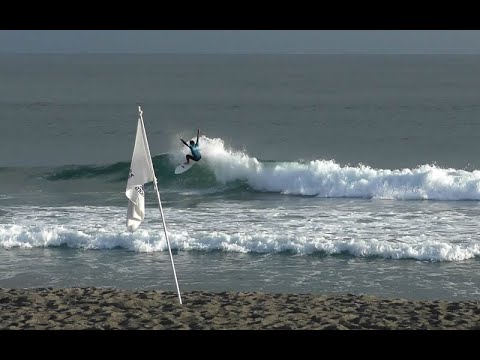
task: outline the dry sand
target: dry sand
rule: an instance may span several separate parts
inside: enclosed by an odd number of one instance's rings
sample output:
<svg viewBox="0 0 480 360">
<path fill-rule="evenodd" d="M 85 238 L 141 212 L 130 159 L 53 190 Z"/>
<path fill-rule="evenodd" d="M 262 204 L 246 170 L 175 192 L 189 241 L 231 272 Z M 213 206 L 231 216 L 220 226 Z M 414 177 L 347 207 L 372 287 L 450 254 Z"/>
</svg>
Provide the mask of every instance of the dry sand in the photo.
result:
<svg viewBox="0 0 480 360">
<path fill-rule="evenodd" d="M 0 289 L 0 329 L 157 329 L 161 330 L 186 329 L 398 329 L 480 329 L 480 301 L 448 301 L 444 300 L 426 301 L 411 301 L 403 299 L 388 299 L 365 295 L 266 294 L 251 292 L 228 292 L 216 293 L 193 291 L 182 294 L 184 305 L 179 305 L 176 293 L 168 291 L 136 291 L 105 288 L 67 288 L 63 289 L 40 288 L 36 289 Z"/>
</svg>

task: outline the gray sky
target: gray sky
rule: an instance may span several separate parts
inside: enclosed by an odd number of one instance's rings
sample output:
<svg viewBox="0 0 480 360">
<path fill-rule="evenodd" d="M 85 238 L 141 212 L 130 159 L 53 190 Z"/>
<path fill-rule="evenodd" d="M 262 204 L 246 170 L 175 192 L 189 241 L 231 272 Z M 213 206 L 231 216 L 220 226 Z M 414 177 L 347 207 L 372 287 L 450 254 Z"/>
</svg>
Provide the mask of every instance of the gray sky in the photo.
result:
<svg viewBox="0 0 480 360">
<path fill-rule="evenodd" d="M 461 54 L 480 54 L 480 31 L 444 30 L 292 30 L 136 30 L 0 30 L 0 53 L 50 52 L 67 53 L 77 52 L 104 53 L 323 53 L 385 53 L 428 54 L 432 53 Z"/>
</svg>

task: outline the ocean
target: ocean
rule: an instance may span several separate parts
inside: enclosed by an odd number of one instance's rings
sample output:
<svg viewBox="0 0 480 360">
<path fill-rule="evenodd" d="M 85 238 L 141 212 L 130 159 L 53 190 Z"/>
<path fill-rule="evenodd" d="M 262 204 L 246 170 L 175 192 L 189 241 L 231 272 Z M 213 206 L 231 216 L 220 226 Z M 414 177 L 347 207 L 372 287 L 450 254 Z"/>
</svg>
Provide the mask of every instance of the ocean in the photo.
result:
<svg viewBox="0 0 480 360">
<path fill-rule="evenodd" d="M 137 107 L 141 105 L 181 291 L 245 291 L 327 294 L 365 294 L 412 299 L 480 300 L 480 165 L 478 146 L 480 123 L 480 55 L 214 55 L 106 54 L 1 54 L 0 63 L 0 287 L 13 288 L 97 286 L 130 289 L 176 290 L 153 184 L 146 184 L 146 218 L 135 233 L 126 232 L 127 199 L 125 193 L 138 117 Z M 184 174 L 174 175 L 174 168 L 182 162 L 188 149 L 179 140 L 194 138 L 199 127 L 202 160 Z"/>
</svg>

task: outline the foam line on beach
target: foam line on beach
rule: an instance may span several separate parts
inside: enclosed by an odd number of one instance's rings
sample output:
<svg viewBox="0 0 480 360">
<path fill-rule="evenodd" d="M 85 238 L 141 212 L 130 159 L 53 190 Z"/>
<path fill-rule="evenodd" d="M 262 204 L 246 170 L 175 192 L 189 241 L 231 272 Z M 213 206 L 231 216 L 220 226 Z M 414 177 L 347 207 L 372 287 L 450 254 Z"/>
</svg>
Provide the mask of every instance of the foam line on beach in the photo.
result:
<svg viewBox="0 0 480 360">
<path fill-rule="evenodd" d="M 192 234 L 187 231 L 174 231 L 169 234 L 172 247 L 182 251 L 218 251 L 242 253 L 276 254 L 288 252 L 300 255 L 309 255 L 317 253 L 324 253 L 329 255 L 342 254 L 358 257 L 366 257 L 371 256 L 395 259 L 412 259 L 434 261 L 460 261 L 480 256 L 480 245 L 476 242 L 469 242 L 454 244 L 444 241 L 424 240 L 405 242 L 396 242 L 380 241 L 376 239 L 337 239 L 327 238 L 321 235 L 310 237 L 303 235 L 286 235 L 262 233 L 240 233 L 232 234 L 218 231 L 212 232 L 199 232 Z M 27 227 L 19 225 L 0 226 L 0 247 L 7 248 L 26 248 L 67 246 L 71 248 L 88 249 L 107 249 L 120 248 L 137 252 L 147 252 L 166 251 L 167 247 L 164 236 L 158 229 L 152 230 L 139 230 L 132 234 L 127 232 L 116 233 L 101 229 L 97 231 L 86 231 L 69 229 L 62 226 L 50 227 Z"/>
</svg>

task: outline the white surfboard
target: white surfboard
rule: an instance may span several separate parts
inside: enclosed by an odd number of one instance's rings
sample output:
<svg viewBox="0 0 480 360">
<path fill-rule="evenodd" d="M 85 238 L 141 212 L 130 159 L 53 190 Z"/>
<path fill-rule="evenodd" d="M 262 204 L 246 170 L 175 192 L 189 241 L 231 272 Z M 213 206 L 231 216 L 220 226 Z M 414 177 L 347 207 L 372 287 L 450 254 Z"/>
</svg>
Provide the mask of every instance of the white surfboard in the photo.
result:
<svg viewBox="0 0 480 360">
<path fill-rule="evenodd" d="M 176 167 L 175 172 L 175 174 L 180 174 L 185 172 L 191 168 L 195 163 L 194 161 L 191 161 L 187 164 L 184 163 Z"/>
</svg>

